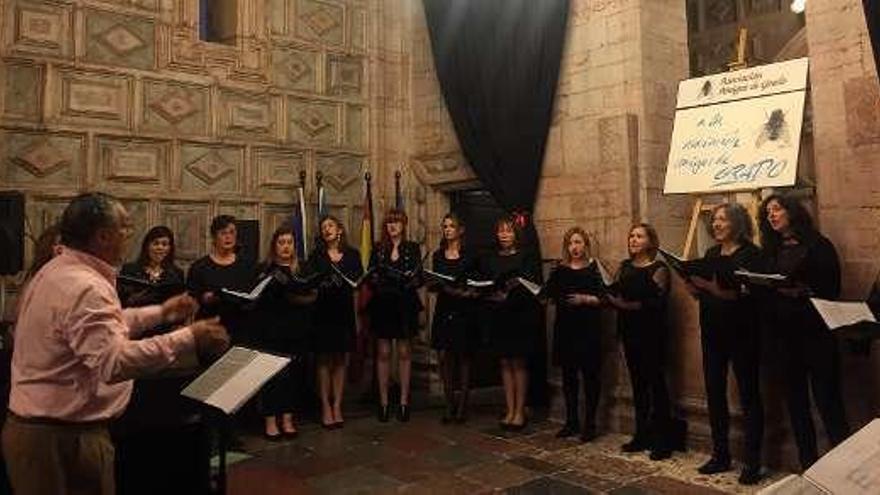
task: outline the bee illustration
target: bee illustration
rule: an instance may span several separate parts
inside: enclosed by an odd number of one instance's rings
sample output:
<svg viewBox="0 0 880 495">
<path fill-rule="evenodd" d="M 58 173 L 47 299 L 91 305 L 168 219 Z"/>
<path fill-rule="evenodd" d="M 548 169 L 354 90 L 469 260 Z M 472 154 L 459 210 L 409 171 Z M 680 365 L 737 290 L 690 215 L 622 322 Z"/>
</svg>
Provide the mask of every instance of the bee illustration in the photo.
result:
<svg viewBox="0 0 880 495">
<path fill-rule="evenodd" d="M 781 147 L 786 147 L 790 146 L 791 139 L 789 130 L 789 126 L 785 119 L 785 112 L 781 109 L 774 109 L 771 113 L 766 122 L 762 126 L 755 143 L 756 148 L 760 148 L 768 141 L 775 143 Z"/>
</svg>

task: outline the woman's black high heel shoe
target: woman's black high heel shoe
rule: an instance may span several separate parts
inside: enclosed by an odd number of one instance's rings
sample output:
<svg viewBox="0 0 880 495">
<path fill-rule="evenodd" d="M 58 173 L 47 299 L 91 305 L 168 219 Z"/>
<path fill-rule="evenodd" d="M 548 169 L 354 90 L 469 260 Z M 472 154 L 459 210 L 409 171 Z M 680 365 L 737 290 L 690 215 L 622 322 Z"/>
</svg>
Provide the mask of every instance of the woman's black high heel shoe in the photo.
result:
<svg viewBox="0 0 880 495">
<path fill-rule="evenodd" d="M 408 422 L 410 418 L 410 410 L 408 405 L 401 404 L 398 410 L 397 417 L 398 421 L 403 422 Z"/>
<path fill-rule="evenodd" d="M 386 405 L 381 405 L 378 407 L 377 416 L 378 421 L 384 423 L 388 423 L 390 414 L 389 407 L 386 403 Z"/>
</svg>

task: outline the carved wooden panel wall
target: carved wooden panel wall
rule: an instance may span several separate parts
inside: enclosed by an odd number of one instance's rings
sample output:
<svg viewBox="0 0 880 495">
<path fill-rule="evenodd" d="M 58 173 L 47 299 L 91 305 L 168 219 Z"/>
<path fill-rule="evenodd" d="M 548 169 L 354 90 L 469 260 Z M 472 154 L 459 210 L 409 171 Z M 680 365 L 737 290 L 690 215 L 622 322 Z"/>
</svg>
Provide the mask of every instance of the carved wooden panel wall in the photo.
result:
<svg viewBox="0 0 880 495">
<path fill-rule="evenodd" d="M 322 171 L 331 209 L 348 224 L 351 242 L 357 243 L 363 172 L 368 164 L 371 105 L 368 90 L 368 25 L 371 0 L 238 0 L 235 39 L 230 43 L 209 43 L 198 40 L 198 0 L 0 0 L 0 188 L 26 192 L 29 233 L 35 236 L 57 219 L 69 198 L 84 190 L 105 190 L 124 200 L 138 228 L 130 252 L 136 253 L 143 233 L 152 225 L 167 224 L 178 234 L 178 255 L 184 263 L 204 254 L 208 249 L 207 230 L 211 217 L 222 212 L 261 221 L 264 243 L 276 226 L 289 218 L 300 170 L 308 171 L 308 193 L 313 199 L 315 172 Z"/>
</svg>

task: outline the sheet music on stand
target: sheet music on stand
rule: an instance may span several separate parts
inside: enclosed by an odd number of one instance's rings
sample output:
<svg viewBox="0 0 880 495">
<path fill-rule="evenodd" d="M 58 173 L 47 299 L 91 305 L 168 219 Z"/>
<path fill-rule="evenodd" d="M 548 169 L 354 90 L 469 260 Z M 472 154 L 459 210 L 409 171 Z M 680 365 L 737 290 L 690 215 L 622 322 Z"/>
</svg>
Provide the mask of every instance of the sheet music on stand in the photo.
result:
<svg viewBox="0 0 880 495">
<path fill-rule="evenodd" d="M 845 326 L 856 324 L 862 322 L 877 322 L 871 310 L 865 302 L 846 302 L 832 301 L 816 298 L 810 298 L 810 301 L 823 319 L 829 329 L 833 330 Z"/>
<path fill-rule="evenodd" d="M 198 401 L 215 407 L 227 414 L 233 414 L 270 379 L 279 372 L 290 362 L 289 358 L 240 347 L 233 347 L 184 389 L 180 394 Z"/>
<path fill-rule="evenodd" d="M 844 441 L 821 458 L 802 475 L 791 475 L 758 492 L 758 495 L 864 494 L 880 494 L 880 419 L 875 419 Z"/>
</svg>

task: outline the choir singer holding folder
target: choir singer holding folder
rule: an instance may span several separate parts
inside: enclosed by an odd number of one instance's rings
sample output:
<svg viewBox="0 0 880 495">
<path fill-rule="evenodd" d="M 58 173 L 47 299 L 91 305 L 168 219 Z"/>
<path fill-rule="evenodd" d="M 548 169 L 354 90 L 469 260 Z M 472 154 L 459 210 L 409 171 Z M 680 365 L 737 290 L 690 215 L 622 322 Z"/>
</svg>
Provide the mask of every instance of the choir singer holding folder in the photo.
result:
<svg viewBox="0 0 880 495">
<path fill-rule="evenodd" d="M 803 205 L 793 198 L 774 194 L 762 202 L 760 227 L 762 244 L 772 270 L 786 276 L 790 282 L 785 286 L 777 288 L 767 302 L 770 328 L 784 366 L 788 408 L 802 468 L 806 470 L 818 459 L 816 436 L 811 413 L 810 389 L 832 446 L 837 445 L 850 434 L 840 389 L 840 364 L 836 340 L 810 302 L 810 297 L 832 300 L 838 299 L 840 292 L 840 267 L 836 251 L 832 243 L 815 229 L 811 218 Z"/>
<path fill-rule="evenodd" d="M 739 482 L 743 484 L 755 484 L 760 480 L 761 448 L 763 429 L 763 410 L 759 385 L 760 335 L 755 302 L 751 295 L 741 289 L 741 285 L 734 277 L 734 270 L 740 268 L 755 270 L 761 252 L 751 241 L 753 233 L 752 223 L 745 208 L 735 203 L 726 203 L 713 208 L 709 232 L 717 243 L 707 250 L 703 259 L 705 267 L 712 267 L 708 272 L 689 276 L 683 274 L 686 288 L 700 302 L 700 320 L 704 377 L 713 443 L 712 457 L 698 469 L 701 474 L 714 474 L 731 470 L 729 443 L 729 413 L 727 399 L 728 367 L 732 364 L 738 387 L 740 403 L 745 417 L 745 459 Z"/>
<path fill-rule="evenodd" d="M 115 288 L 116 265 L 120 263 L 132 230 L 128 214 L 120 202 L 102 194 L 93 193 L 76 196 L 62 214 L 60 239 L 65 249 L 34 276 L 22 296 L 13 354 L 9 414 L 3 430 L 2 445 L 13 489 L 17 495 L 79 493 L 112 495 L 115 491 L 113 448 L 107 428 L 109 422 L 123 412 L 131 396 L 132 378 L 178 364 L 193 357 L 195 351 L 217 355 L 228 346 L 228 335 L 216 319 L 204 320 L 172 332 L 140 340 L 131 340 L 152 326 L 189 317 L 198 306 L 190 296 L 177 296 L 158 306 L 122 310 Z"/>
</svg>

